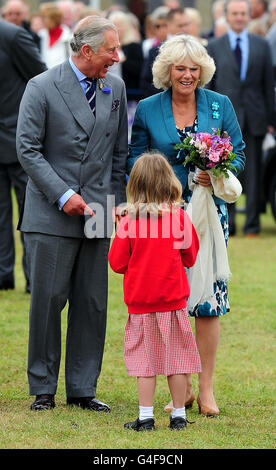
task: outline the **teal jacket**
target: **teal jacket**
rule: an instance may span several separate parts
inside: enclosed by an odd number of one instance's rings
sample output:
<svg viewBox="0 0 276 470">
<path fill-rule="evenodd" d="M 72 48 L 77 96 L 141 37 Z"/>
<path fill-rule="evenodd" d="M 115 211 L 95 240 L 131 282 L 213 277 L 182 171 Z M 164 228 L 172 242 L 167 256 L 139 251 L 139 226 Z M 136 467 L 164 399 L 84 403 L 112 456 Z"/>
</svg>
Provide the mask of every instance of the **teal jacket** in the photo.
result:
<svg viewBox="0 0 276 470">
<path fill-rule="evenodd" d="M 184 195 L 187 188 L 188 174 L 188 170 L 183 164 L 184 158 L 177 159 L 178 150 L 174 148 L 175 144 L 180 143 L 180 138 L 177 132 L 172 111 L 171 96 L 171 89 L 165 91 L 140 101 L 137 107 L 132 129 L 132 134 L 127 163 L 127 171 L 129 174 L 135 162 L 143 152 L 157 150 L 163 154 L 168 160 L 172 166 L 176 175 L 182 184 Z M 196 93 L 198 124 L 198 132 L 207 132 L 212 133 L 212 129 L 219 129 L 222 131 L 227 131 L 231 139 L 233 146 L 233 152 L 237 155 L 233 163 L 238 172 L 233 172 L 236 176 L 244 169 L 245 161 L 245 156 L 243 150 L 245 146 L 235 112 L 231 103 L 228 97 L 206 89 L 198 88 Z M 221 199 L 214 197 L 215 203 L 220 204 L 225 202 Z"/>
</svg>

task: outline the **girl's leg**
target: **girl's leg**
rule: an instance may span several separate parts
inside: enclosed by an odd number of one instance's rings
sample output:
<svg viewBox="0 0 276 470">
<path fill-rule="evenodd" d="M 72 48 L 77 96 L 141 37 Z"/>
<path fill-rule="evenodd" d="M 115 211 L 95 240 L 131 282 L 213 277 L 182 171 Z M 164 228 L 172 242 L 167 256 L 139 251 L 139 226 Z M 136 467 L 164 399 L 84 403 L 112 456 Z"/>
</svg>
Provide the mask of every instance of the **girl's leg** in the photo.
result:
<svg viewBox="0 0 276 470">
<path fill-rule="evenodd" d="M 200 356 L 201 359 L 202 371 L 199 375 L 199 397 L 202 404 L 207 408 L 209 408 L 215 411 L 219 411 L 213 394 L 213 375 L 215 364 L 220 331 L 220 326 L 219 317 L 196 317 L 195 321 L 196 337 L 196 341 Z"/>
<path fill-rule="evenodd" d="M 151 377 L 137 377 L 137 381 L 139 402 L 139 418 L 132 422 L 125 423 L 124 428 L 133 430 L 138 431 L 151 431 L 155 429 L 154 421 L 153 416 L 153 406 L 154 396 L 156 384 L 156 377 L 155 376 Z"/>
<path fill-rule="evenodd" d="M 194 396 L 193 388 L 192 383 L 192 375 L 190 374 L 186 374 L 187 381 L 186 392 L 186 402 L 193 396 Z"/>
<path fill-rule="evenodd" d="M 152 376 L 154 377 L 137 377 L 138 394 L 139 400 L 139 405 L 145 407 L 153 407 L 155 389 L 156 387 L 156 376 Z"/>
<path fill-rule="evenodd" d="M 185 374 L 178 374 L 176 375 L 172 375 L 167 377 L 169 387 L 170 391 L 173 401 L 173 407 L 178 409 L 181 408 L 185 408 L 185 402 L 187 383 L 187 378 Z"/>
</svg>

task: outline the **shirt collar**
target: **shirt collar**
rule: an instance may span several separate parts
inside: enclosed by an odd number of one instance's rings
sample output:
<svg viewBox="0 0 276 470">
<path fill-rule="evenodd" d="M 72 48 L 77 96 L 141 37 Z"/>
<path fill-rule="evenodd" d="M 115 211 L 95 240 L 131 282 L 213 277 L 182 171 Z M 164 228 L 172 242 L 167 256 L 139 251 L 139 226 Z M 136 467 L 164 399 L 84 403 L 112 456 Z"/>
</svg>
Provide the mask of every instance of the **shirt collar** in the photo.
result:
<svg viewBox="0 0 276 470">
<path fill-rule="evenodd" d="M 242 40 L 240 41 L 247 39 L 248 37 L 248 33 L 247 29 L 245 29 L 240 33 L 239 34 L 235 32 L 231 29 L 229 27 L 228 33 L 230 40 L 231 41 L 235 41 L 236 43 L 236 40 L 238 37 Z"/>
<path fill-rule="evenodd" d="M 73 70 L 77 77 L 79 82 L 80 82 L 86 78 L 87 76 L 80 71 L 73 62 L 71 57 L 69 57 L 69 62 Z"/>
</svg>

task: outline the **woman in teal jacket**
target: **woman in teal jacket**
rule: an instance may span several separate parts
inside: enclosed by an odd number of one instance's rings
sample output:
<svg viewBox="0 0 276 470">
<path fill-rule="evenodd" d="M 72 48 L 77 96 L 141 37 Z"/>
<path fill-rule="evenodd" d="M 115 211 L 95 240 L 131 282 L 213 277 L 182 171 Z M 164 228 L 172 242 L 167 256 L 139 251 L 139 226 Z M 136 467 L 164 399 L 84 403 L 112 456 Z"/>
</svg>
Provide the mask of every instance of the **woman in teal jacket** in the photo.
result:
<svg viewBox="0 0 276 470">
<path fill-rule="evenodd" d="M 183 187 L 183 197 L 187 202 L 192 195 L 188 187 L 188 172 L 195 169 L 190 166 L 184 166 L 185 152 L 176 150 L 175 145 L 180 143 L 190 132 L 207 132 L 212 133 L 215 128 L 228 133 L 231 139 L 236 157 L 233 163 L 236 169 L 235 176 L 244 169 L 245 157 L 243 150 L 245 146 L 235 112 L 228 97 L 203 88 L 205 84 L 209 82 L 215 72 L 215 65 L 213 60 L 197 39 L 186 35 L 176 35 L 165 42 L 161 47 L 153 66 L 153 79 L 155 87 L 164 91 L 139 102 L 134 119 L 127 169 L 129 173 L 138 157 L 146 151 L 157 150 L 165 155 L 172 166 Z M 220 413 L 213 394 L 213 374 L 220 331 L 219 316 L 223 315 L 229 311 L 227 282 L 217 281 L 214 285 L 214 296 L 198 306 L 188 314 L 195 316 L 196 338 L 202 364 L 202 371 L 199 375 L 199 392 L 197 400 L 200 413 L 209 416 L 216 416 Z M 224 233 L 226 242 L 228 238 L 228 220 L 227 205 L 224 200 L 213 196 Z M 210 179 L 207 172 L 200 171 L 197 176 L 197 183 L 205 186 L 210 186 Z M 186 401 L 186 407 L 192 406 L 194 398 L 190 376 L 188 382 Z M 173 405 L 171 401 L 165 408 L 165 411 L 171 411 Z"/>
</svg>

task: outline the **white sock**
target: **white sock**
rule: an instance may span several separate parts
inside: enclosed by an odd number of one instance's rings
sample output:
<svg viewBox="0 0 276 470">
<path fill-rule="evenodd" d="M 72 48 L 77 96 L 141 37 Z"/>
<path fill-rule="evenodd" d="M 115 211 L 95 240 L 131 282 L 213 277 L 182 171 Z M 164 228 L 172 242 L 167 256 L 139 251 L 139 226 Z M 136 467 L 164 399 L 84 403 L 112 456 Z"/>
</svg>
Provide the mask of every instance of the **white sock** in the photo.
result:
<svg viewBox="0 0 276 470">
<path fill-rule="evenodd" d="M 180 417 L 186 419 L 186 416 L 185 407 L 181 408 L 173 408 L 171 413 L 171 417 L 173 418 Z"/>
<path fill-rule="evenodd" d="M 139 418 L 140 422 L 142 420 L 153 418 L 153 407 L 154 406 L 150 407 L 139 406 Z"/>
</svg>

